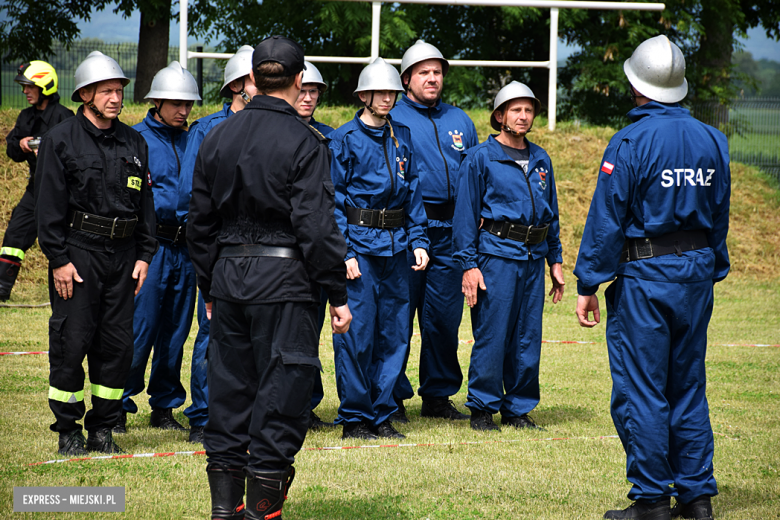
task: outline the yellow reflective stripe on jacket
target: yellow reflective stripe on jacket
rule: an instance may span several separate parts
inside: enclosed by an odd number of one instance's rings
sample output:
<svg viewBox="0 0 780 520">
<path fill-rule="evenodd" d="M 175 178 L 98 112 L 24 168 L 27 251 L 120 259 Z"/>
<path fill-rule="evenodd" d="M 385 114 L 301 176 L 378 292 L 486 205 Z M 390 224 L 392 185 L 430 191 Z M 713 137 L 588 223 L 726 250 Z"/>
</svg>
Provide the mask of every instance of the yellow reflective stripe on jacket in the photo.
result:
<svg viewBox="0 0 780 520">
<path fill-rule="evenodd" d="M 25 253 L 23 250 L 17 248 L 7 247 L 2 247 L 0 250 L 0 255 L 5 255 L 12 256 L 17 258 L 21 261 L 24 259 Z"/>
<path fill-rule="evenodd" d="M 80 402 L 84 400 L 84 391 L 71 392 L 60 390 L 54 387 L 50 387 L 48 397 L 49 399 L 65 403 L 75 403 Z"/>
<path fill-rule="evenodd" d="M 121 400 L 123 393 L 123 388 L 116 389 L 103 386 L 92 383 L 91 387 L 92 391 L 92 395 L 105 399 L 110 400 Z"/>
</svg>

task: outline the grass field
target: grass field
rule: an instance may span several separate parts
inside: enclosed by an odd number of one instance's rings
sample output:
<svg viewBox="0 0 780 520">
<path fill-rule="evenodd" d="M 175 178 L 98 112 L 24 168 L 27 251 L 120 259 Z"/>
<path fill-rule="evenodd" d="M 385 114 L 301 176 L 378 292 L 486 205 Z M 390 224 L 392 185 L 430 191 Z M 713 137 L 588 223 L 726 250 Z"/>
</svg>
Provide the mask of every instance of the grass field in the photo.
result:
<svg viewBox="0 0 780 520">
<path fill-rule="evenodd" d="M 541 366 L 542 400 L 531 416 L 548 431 L 539 434 L 505 429 L 499 433 L 477 433 L 463 423 L 420 419 L 420 398 L 413 399 L 408 407 L 411 423 L 399 428 L 413 446 L 323 451 L 317 448 L 358 445 L 340 440 L 340 430 L 310 434 L 296 462 L 297 475 L 285 507 L 284 519 L 543 519 L 600 518 L 605 510 L 628 506 L 624 454 L 609 416 L 610 381 L 603 325 L 586 330 L 576 325 L 574 279 L 571 273 L 601 154 L 612 130 L 562 125 L 553 135 L 539 122 L 530 138 L 550 151 L 558 183 L 568 288 L 562 303 L 545 306 L 543 339 L 550 341 L 578 341 L 586 343 L 548 343 L 543 346 Z M 717 519 L 780 519 L 780 348 L 747 346 L 751 344 L 780 344 L 780 197 L 776 185 L 753 169 L 734 164 L 731 231 L 732 275 L 718 286 L 708 348 L 708 395 L 715 438 L 715 472 L 721 494 L 713 500 Z M 31 464 L 56 459 L 56 435 L 47 429 L 53 418 L 47 404 L 48 362 L 45 355 L 0 357 L 0 504 L 0 518 L 107 518 L 109 514 L 13 514 L 13 486 L 125 486 L 127 519 L 207 518 L 210 506 L 204 455 Z M 48 350 L 48 308 L 0 308 L 0 352 Z M 153 431 L 148 425 L 150 410 L 144 393 L 136 400 L 141 412 L 128 418 L 129 433 L 116 439 L 126 451 L 136 454 L 192 451 L 183 433 Z M 30 254 L 10 303 L 35 303 L 47 300 L 43 258 L 36 246 Z M 0 232 L 21 192 L 23 169 L 0 158 Z M 321 339 L 325 399 L 317 411 L 323 418 L 333 420 L 337 409 L 331 337 L 326 332 Z M 471 338 L 469 316 L 466 311 L 461 329 L 461 367 L 467 372 Z M 337 126 L 352 116 L 352 108 L 321 110 L 317 119 Z M 419 341 L 414 342 L 408 373 L 414 386 L 417 382 Z M 186 346 L 182 376 L 188 389 L 190 356 L 195 327 Z M 482 140 L 487 136 L 486 111 L 472 112 Z M 0 134 L 14 124 L 12 111 L 0 111 Z M 144 109 L 130 106 L 122 119 L 138 122 Z M 453 400 L 461 409 L 466 397 L 465 385 Z M 212 112 L 215 107 L 204 107 L 198 115 Z M 186 425 L 180 408 L 174 415 Z"/>
</svg>

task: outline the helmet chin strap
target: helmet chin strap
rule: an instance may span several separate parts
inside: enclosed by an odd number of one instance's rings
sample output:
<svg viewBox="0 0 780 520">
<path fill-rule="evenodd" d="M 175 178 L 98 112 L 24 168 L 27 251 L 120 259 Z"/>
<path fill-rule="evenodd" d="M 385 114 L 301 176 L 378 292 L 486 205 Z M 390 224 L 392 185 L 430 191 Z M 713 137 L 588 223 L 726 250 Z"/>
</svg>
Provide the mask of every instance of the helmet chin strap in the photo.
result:
<svg viewBox="0 0 780 520">
<path fill-rule="evenodd" d="M 161 109 L 163 105 L 165 100 L 161 98 L 160 102 L 159 107 L 155 107 L 155 110 L 157 115 L 162 123 L 168 126 L 173 126 L 165 120 L 162 114 Z"/>
<path fill-rule="evenodd" d="M 525 133 L 519 132 L 512 129 L 503 122 L 506 122 L 508 109 L 506 107 L 502 116 L 502 124 L 501 126 L 502 130 L 510 134 L 515 137 L 521 137 L 525 135 Z M 529 130 L 530 132 L 530 127 Z"/>
<path fill-rule="evenodd" d="M 383 116 L 378 114 L 373 108 L 374 91 L 371 91 L 371 96 L 368 103 L 364 102 L 364 105 L 374 117 L 384 120 L 388 126 L 390 130 L 390 134 L 396 148 L 399 148 L 399 144 L 397 139 L 394 134 L 394 130 L 390 121 L 386 115 Z M 395 106 L 395 99 L 392 106 L 391 109 Z"/>
<path fill-rule="evenodd" d="M 247 104 L 251 102 L 251 97 L 246 93 L 245 88 L 246 76 L 244 76 L 242 80 L 242 87 L 240 92 L 239 93 L 243 100 Z"/>
</svg>

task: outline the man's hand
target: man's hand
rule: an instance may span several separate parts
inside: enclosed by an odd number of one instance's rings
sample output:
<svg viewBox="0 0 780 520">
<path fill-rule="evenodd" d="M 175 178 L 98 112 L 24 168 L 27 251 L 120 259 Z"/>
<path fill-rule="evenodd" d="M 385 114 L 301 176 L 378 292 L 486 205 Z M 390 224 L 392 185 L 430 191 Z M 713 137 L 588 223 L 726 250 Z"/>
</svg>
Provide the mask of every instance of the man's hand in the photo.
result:
<svg viewBox="0 0 780 520">
<path fill-rule="evenodd" d="M 68 264 L 52 270 L 55 289 L 59 295 L 61 297 L 65 300 L 72 298 L 74 286 L 73 281 L 80 283 L 84 281 L 79 275 L 75 267 L 72 263 L 68 263 Z"/>
<path fill-rule="evenodd" d="M 212 309 L 213 301 L 211 302 L 203 302 L 205 303 L 206 315 L 208 320 L 211 320 L 212 316 Z"/>
<path fill-rule="evenodd" d="M 469 307 L 474 307 L 477 302 L 477 293 L 478 289 L 487 290 L 481 271 L 477 268 L 473 268 L 468 270 L 464 271 L 462 281 L 462 291 L 465 296 Z"/>
<path fill-rule="evenodd" d="M 138 260 L 135 264 L 132 275 L 132 278 L 136 280 L 136 286 L 135 290 L 134 295 L 138 294 L 147 276 L 149 264 L 146 262 Z"/>
<path fill-rule="evenodd" d="M 331 323 L 333 332 L 336 334 L 341 334 L 346 333 L 349 329 L 350 324 L 352 320 L 352 316 L 347 304 L 339 307 L 330 306 Z"/>
<path fill-rule="evenodd" d="M 28 143 L 28 142 L 34 138 L 33 136 L 27 136 L 29 137 L 22 138 L 20 141 L 20 146 L 21 150 L 25 153 L 29 153 L 33 152 Z"/>
<path fill-rule="evenodd" d="M 591 328 L 600 322 L 600 318 L 599 303 L 596 294 L 588 296 L 578 296 L 576 314 L 580 325 L 584 327 Z M 594 321 L 588 320 L 589 312 L 593 312 Z"/>
<path fill-rule="evenodd" d="M 418 271 L 425 270 L 429 261 L 429 258 L 426 250 L 422 248 L 418 248 L 413 251 L 416 261 L 416 265 L 411 266 L 413 270 Z"/>
<path fill-rule="evenodd" d="M 550 266 L 550 274 L 552 282 L 552 288 L 548 295 L 553 296 L 553 303 L 556 304 L 562 299 L 565 283 L 562 270 L 562 263 L 555 263 Z"/>
<path fill-rule="evenodd" d="M 352 280 L 361 277 L 361 273 L 359 269 L 357 258 L 353 257 L 345 262 L 347 271 L 347 279 Z"/>
</svg>

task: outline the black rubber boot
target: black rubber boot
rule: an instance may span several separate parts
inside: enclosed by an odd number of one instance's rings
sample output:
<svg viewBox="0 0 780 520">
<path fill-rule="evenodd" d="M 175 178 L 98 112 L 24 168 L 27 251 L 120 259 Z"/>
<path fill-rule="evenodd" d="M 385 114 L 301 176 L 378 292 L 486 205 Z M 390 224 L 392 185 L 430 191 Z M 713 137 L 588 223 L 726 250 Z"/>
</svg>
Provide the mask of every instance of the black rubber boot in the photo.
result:
<svg viewBox="0 0 780 520">
<path fill-rule="evenodd" d="M 121 454 L 125 453 L 119 446 L 114 443 L 111 428 L 103 428 L 101 429 L 88 431 L 87 445 L 86 446 L 87 451 L 104 453 L 105 454 Z"/>
<path fill-rule="evenodd" d="M 152 427 L 165 430 L 186 431 L 188 430 L 178 422 L 172 415 L 172 409 L 166 408 L 152 408 L 152 411 L 150 419 L 150 423 Z"/>
<path fill-rule="evenodd" d="M 281 520 L 281 513 L 283 504 L 287 497 L 287 493 L 294 479 L 295 470 L 291 465 L 287 470 L 279 471 L 259 471 L 245 468 L 247 479 L 247 505 L 246 520 Z"/>
<path fill-rule="evenodd" d="M 649 520 L 671 520 L 670 500 L 669 496 L 653 502 L 646 500 L 640 499 L 624 510 L 611 510 L 606 512 L 603 518 L 608 519 L 626 519 Z"/>
<path fill-rule="evenodd" d="M 458 411 L 453 402 L 447 398 L 429 398 L 423 397 L 422 401 L 421 417 L 436 418 L 441 418 L 451 420 L 468 420 L 469 416 Z"/>
<path fill-rule="evenodd" d="M 208 464 L 207 472 L 211 496 L 212 509 L 211 514 L 211 520 L 243 520 L 245 516 L 244 494 L 245 490 L 245 477 L 243 468 L 226 466 L 221 464 Z"/>
<path fill-rule="evenodd" d="M 713 520 L 712 506 L 710 496 L 703 495 L 696 498 L 689 503 L 685 503 L 678 501 L 672 509 L 671 514 L 672 518 L 678 518 L 700 520 Z"/>
<path fill-rule="evenodd" d="M 86 441 L 81 430 L 79 429 L 68 432 L 62 432 L 59 434 L 58 453 L 61 455 L 76 457 L 85 457 L 89 455 L 85 448 Z"/>
<path fill-rule="evenodd" d="M 5 301 L 9 299 L 12 290 L 15 284 L 19 271 L 21 262 L 18 258 L 7 255 L 3 255 L 0 259 L 0 301 Z"/>
<path fill-rule="evenodd" d="M 119 418 L 114 426 L 112 430 L 114 434 L 123 434 L 127 433 L 126 425 L 127 421 L 127 412 L 123 410 L 121 413 Z"/>
</svg>

